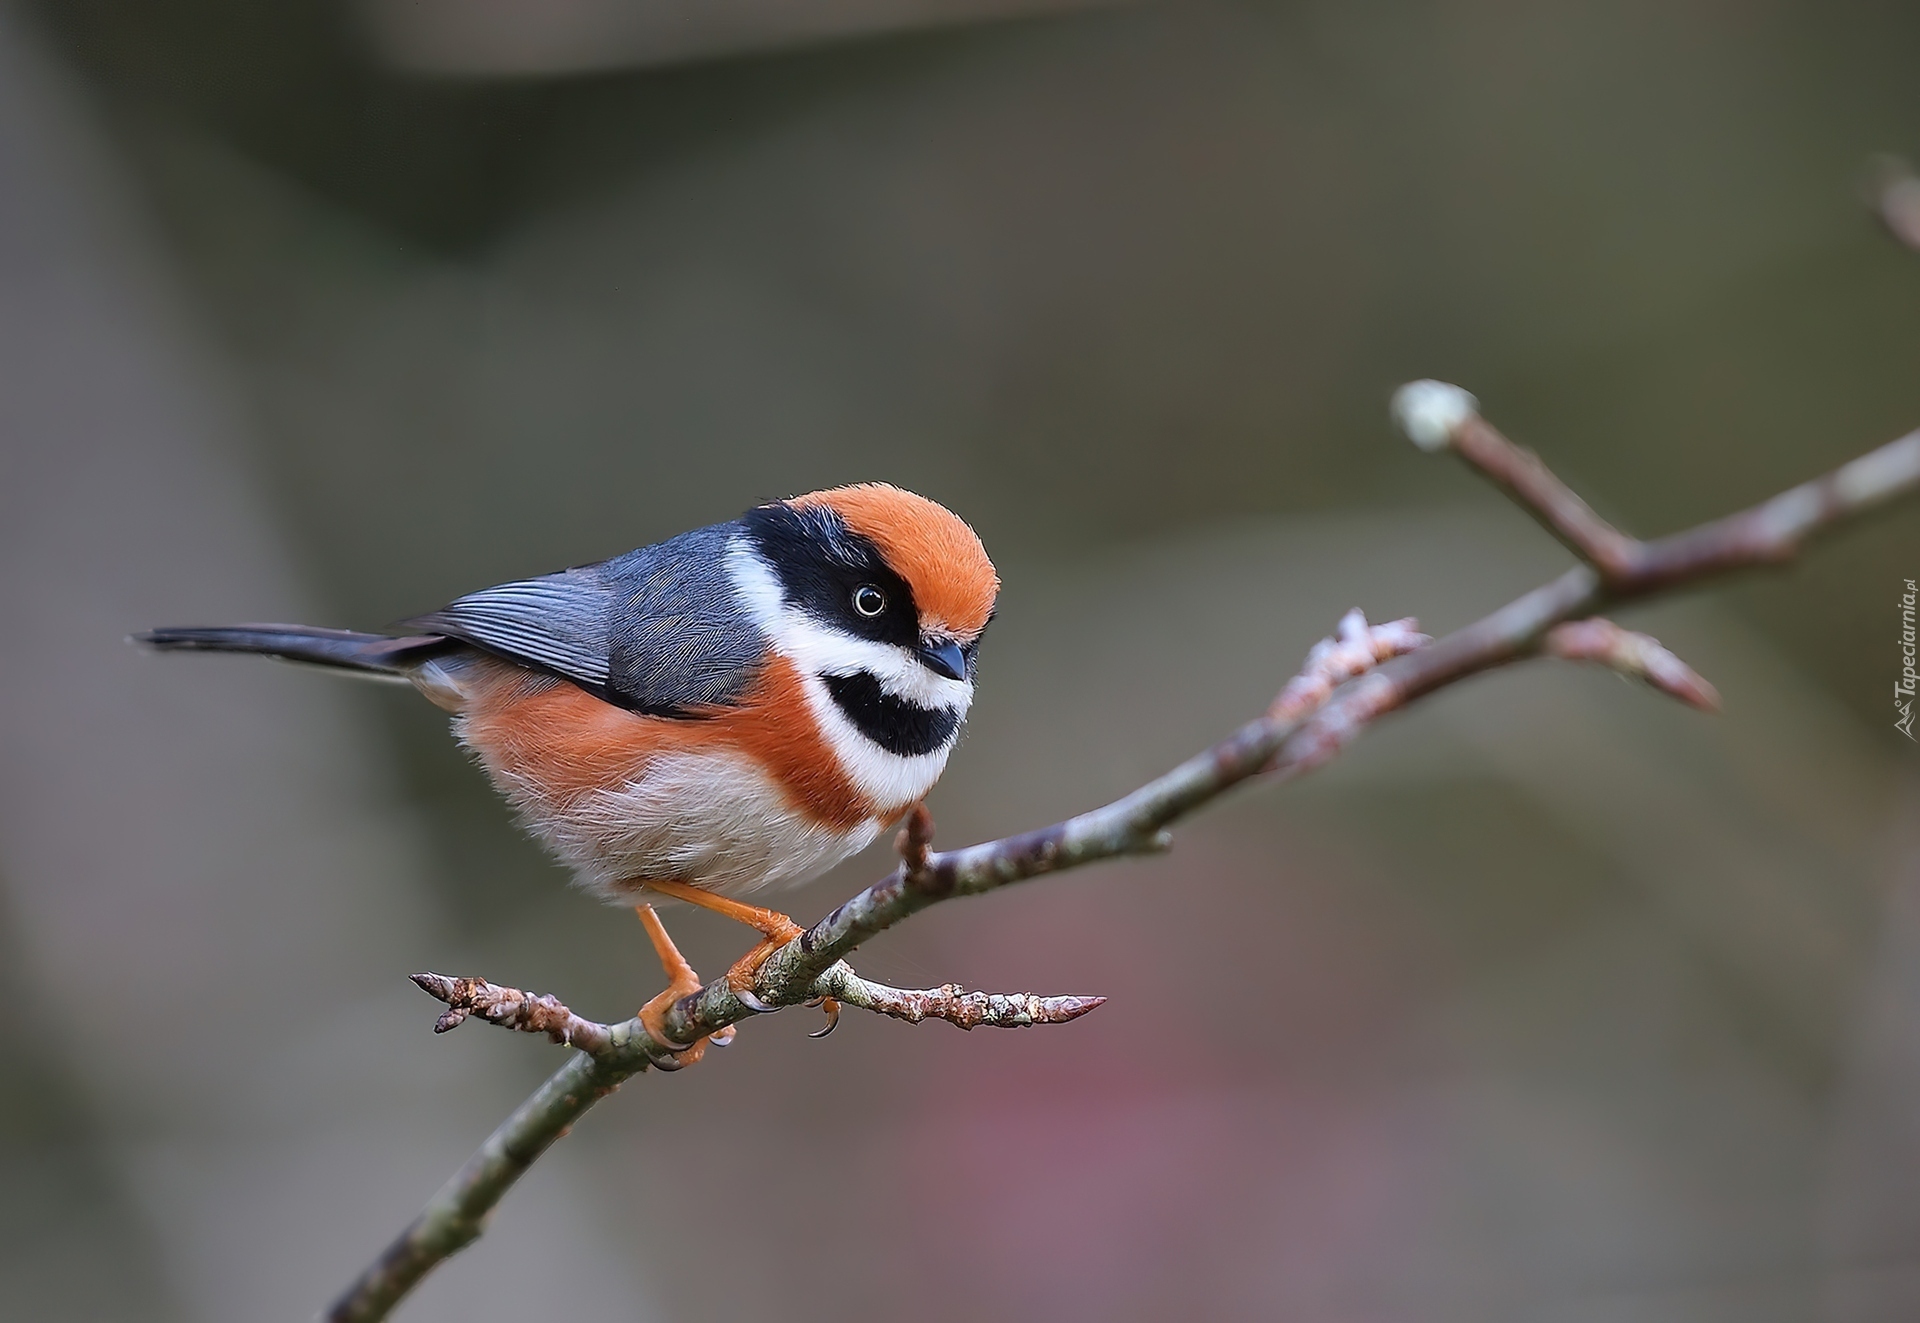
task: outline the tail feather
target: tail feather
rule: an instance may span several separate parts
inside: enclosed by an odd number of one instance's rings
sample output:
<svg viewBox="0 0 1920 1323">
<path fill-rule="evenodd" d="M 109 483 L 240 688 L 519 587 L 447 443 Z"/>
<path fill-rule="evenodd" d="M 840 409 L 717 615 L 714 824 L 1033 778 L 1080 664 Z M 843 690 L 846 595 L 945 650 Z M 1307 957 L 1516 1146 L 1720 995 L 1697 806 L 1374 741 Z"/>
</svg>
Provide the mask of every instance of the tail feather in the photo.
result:
<svg viewBox="0 0 1920 1323">
<path fill-rule="evenodd" d="M 397 638 L 381 635 L 294 625 L 255 624 L 223 627 L 163 628 L 133 636 L 134 641 L 159 651 L 203 651 L 264 654 L 288 660 L 403 680 L 416 664 L 448 648 L 450 641 L 439 634 Z"/>
</svg>

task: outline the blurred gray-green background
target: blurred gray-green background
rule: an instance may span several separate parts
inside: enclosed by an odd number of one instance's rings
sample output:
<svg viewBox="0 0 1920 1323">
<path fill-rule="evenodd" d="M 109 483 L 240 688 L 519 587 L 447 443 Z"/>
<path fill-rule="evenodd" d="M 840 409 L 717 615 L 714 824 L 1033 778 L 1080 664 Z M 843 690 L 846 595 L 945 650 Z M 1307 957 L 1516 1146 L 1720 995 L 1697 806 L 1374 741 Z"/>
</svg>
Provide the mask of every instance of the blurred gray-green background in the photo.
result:
<svg viewBox="0 0 1920 1323">
<path fill-rule="evenodd" d="M 1872 152 L 1920 153 L 1920 10 L 1899 3 L 961 4 L 954 0 L 361 0 L 12 0 L 0 7 L 0 1194 L 0 1314 L 29 1320 L 300 1320 L 319 1310 L 558 1057 L 551 1045 L 475 1026 L 439 1039 L 408 971 L 486 974 L 615 1018 L 660 982 L 632 916 L 588 902 L 522 838 L 418 698 L 246 659 L 143 657 L 121 641 L 142 626 L 268 618 L 375 628 L 487 583 L 605 556 L 781 495 L 862 478 L 913 486 L 974 522 L 1007 583 L 970 731 L 932 805 L 949 844 L 1037 825 L 1128 788 L 1253 713 L 1346 606 L 1453 628 L 1560 569 L 1565 554 L 1492 491 L 1390 433 L 1385 397 L 1413 376 L 1456 379 L 1611 517 L 1654 534 L 1743 505 L 1920 424 L 1920 261 L 1879 235 L 1856 195 Z M 1175 853 L 948 907 L 874 943 L 859 967 L 896 982 L 1108 994 L 1108 1006 L 1066 1029 L 994 1035 L 852 1017 L 822 1043 L 807 1012 L 753 1022 L 697 1071 L 638 1079 L 539 1164 L 478 1245 L 433 1276 L 402 1318 L 1679 1323 L 1920 1317 L 1920 752 L 1892 729 L 1900 582 L 1920 575 L 1920 520 L 1909 508 L 1827 545 L 1796 569 L 1632 614 L 1721 685 L 1727 712 L 1710 720 L 1600 673 L 1539 666 L 1476 681 L 1380 728 L 1321 776 L 1247 793 L 1183 831 Z M 743 932 L 680 909 L 667 919 L 709 973 L 743 948 Z M 785 899 L 809 920 L 886 866 L 878 852 Z"/>
</svg>

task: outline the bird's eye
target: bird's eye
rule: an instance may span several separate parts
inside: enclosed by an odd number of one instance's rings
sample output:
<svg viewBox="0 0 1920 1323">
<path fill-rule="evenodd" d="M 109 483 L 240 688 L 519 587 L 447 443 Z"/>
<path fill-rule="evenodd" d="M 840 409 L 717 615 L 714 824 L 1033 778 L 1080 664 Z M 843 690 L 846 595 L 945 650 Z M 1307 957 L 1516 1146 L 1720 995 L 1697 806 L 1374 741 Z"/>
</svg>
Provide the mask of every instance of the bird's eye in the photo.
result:
<svg viewBox="0 0 1920 1323">
<path fill-rule="evenodd" d="M 887 607 L 887 597 L 878 587 L 871 585 L 863 585 L 853 591 L 852 604 L 858 615 L 870 618 L 879 616 Z"/>
</svg>

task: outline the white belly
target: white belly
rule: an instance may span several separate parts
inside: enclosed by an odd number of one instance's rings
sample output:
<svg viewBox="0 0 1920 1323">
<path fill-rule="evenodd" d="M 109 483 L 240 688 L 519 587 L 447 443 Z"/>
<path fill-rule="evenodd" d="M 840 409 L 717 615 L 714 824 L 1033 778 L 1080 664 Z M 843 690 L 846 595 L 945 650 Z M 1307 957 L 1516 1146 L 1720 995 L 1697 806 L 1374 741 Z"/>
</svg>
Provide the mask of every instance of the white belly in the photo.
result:
<svg viewBox="0 0 1920 1323">
<path fill-rule="evenodd" d="M 576 874 L 581 884 L 613 903 L 633 900 L 638 880 L 680 881 L 735 896 L 772 886 L 793 885 L 810 880 L 871 843 L 885 825 L 872 818 L 845 832 L 820 825 L 795 809 L 778 785 L 748 759 L 728 751 L 664 755 L 650 762 L 643 776 L 619 789 L 593 791 L 572 800 L 562 809 L 517 795 L 518 805 L 532 829 Z"/>
</svg>

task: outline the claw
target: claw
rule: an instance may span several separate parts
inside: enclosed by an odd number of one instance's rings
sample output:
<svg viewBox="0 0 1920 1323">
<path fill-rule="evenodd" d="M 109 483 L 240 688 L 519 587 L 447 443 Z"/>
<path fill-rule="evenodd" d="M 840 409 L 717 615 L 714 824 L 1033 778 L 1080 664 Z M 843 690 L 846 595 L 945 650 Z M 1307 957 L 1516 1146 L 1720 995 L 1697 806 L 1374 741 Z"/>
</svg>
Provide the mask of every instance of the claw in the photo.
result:
<svg viewBox="0 0 1920 1323">
<path fill-rule="evenodd" d="M 780 1008 L 759 999 L 750 988 L 734 988 L 735 995 L 751 1009 L 758 1013 L 772 1013 Z"/>
<path fill-rule="evenodd" d="M 827 1018 L 825 1026 L 809 1033 L 808 1037 L 818 1039 L 828 1037 L 837 1026 L 840 1016 L 840 1004 L 836 999 L 829 997 L 818 997 L 805 1003 L 808 1007 L 817 1006 L 822 1008 Z"/>
<path fill-rule="evenodd" d="M 660 1066 L 664 1069 L 674 1069 L 697 1062 L 703 1054 L 707 1043 L 713 1041 L 711 1037 L 691 1043 L 680 1043 L 666 1034 L 663 1024 L 665 1014 L 683 993 L 670 987 L 641 1008 L 638 1014 L 642 1026 L 651 1038 L 674 1054 L 672 1067 Z"/>
</svg>

